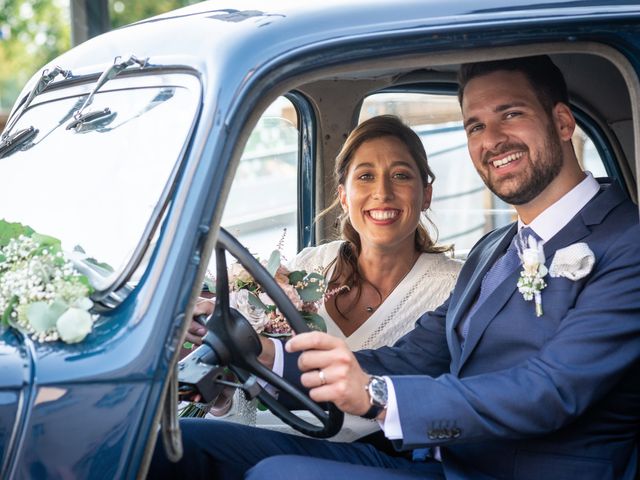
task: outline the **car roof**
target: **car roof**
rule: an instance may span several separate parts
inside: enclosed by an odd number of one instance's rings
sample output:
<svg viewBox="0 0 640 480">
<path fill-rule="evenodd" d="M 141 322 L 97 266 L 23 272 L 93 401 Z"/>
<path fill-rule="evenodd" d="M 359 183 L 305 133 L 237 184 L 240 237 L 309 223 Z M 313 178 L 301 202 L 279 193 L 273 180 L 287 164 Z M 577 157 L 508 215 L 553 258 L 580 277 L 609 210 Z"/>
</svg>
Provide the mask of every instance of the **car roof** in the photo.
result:
<svg viewBox="0 0 640 480">
<path fill-rule="evenodd" d="M 209 58 L 213 51 L 222 55 L 226 51 L 236 54 L 236 62 L 251 63 L 252 58 L 266 60 L 283 52 L 351 37 L 366 37 L 390 31 L 438 30 L 467 29 L 495 25 L 504 28 L 571 18 L 572 22 L 583 20 L 621 19 L 640 15 L 640 5 L 629 2 L 552 1 L 532 3 L 525 1 L 484 1 L 479 9 L 478 1 L 422 0 L 403 0 L 391 2 L 384 0 L 331 0 L 320 3 L 274 0 L 267 2 L 256 0 L 229 1 L 228 8 L 221 8 L 222 2 L 212 0 L 187 7 L 126 26 L 90 40 L 58 58 L 58 62 L 67 61 L 70 68 L 98 63 L 132 49 L 140 56 L 150 53 L 157 55 L 182 57 L 187 45 L 193 54 L 191 60 Z M 184 62 L 189 63 L 189 58 L 184 58 Z"/>
</svg>

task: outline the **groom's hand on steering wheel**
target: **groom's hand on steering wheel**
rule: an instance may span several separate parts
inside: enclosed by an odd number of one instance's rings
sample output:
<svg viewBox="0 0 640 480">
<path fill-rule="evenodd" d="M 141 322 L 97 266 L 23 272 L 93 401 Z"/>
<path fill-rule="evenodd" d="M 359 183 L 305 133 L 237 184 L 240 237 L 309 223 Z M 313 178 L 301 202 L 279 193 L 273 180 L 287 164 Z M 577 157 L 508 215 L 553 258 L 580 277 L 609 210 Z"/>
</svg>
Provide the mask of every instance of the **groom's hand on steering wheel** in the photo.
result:
<svg viewBox="0 0 640 480">
<path fill-rule="evenodd" d="M 310 389 L 309 394 L 310 398 L 317 402 L 331 402 L 344 412 L 356 415 L 364 415 L 371 406 L 366 388 L 369 381 L 369 375 L 363 371 L 353 353 L 342 339 L 320 332 L 309 332 L 295 335 L 286 343 L 285 348 L 288 352 L 303 352 L 298 359 L 298 368 L 302 371 L 301 384 Z"/>
</svg>

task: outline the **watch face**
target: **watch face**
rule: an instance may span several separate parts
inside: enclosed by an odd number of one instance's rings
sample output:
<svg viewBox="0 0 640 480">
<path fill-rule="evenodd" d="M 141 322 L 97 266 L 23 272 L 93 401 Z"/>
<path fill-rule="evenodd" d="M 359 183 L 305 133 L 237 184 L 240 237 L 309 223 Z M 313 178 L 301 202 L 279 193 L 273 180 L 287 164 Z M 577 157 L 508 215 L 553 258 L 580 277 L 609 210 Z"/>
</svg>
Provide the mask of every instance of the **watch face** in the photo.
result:
<svg viewBox="0 0 640 480">
<path fill-rule="evenodd" d="M 372 402 L 374 405 L 385 406 L 387 405 L 387 396 L 388 396 L 386 383 L 384 379 L 380 377 L 372 377 L 369 386 L 369 393 L 371 397 Z"/>
</svg>

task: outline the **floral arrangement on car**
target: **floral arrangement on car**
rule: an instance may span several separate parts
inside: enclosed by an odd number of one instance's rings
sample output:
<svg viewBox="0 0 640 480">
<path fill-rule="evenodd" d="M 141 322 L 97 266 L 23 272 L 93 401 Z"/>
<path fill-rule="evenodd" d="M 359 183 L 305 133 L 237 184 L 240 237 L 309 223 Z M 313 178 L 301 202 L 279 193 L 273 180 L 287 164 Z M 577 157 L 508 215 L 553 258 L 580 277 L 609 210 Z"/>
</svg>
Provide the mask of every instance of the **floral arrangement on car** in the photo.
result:
<svg viewBox="0 0 640 480">
<path fill-rule="evenodd" d="M 32 229 L 19 223 L 10 223 L 0 219 L 0 304 L 1 326 L 11 326 L 25 332 L 34 340 L 40 342 L 49 342 L 61 340 L 67 343 L 76 343 L 81 341 L 91 332 L 94 319 L 89 310 L 94 306 L 89 297 L 92 292 L 92 288 L 87 277 L 79 272 L 62 251 L 60 240 L 37 233 Z"/>
</svg>

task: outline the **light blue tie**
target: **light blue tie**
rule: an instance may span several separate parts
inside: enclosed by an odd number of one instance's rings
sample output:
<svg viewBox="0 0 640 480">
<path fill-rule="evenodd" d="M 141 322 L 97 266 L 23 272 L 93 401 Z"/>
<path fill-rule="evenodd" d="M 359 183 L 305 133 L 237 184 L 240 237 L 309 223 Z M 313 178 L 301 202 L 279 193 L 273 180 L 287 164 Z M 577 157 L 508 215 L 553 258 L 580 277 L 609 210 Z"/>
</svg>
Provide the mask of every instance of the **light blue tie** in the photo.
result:
<svg viewBox="0 0 640 480">
<path fill-rule="evenodd" d="M 521 265 L 521 261 L 517 250 L 527 244 L 529 236 L 533 236 L 536 240 L 541 240 L 530 227 L 525 227 L 516 234 L 505 254 L 497 260 L 494 264 L 486 273 L 482 281 L 479 295 L 462 322 L 461 328 L 458 329 L 459 334 L 461 331 L 461 347 L 463 346 L 468 334 L 470 321 L 480 307 L 495 289 Z"/>
</svg>

